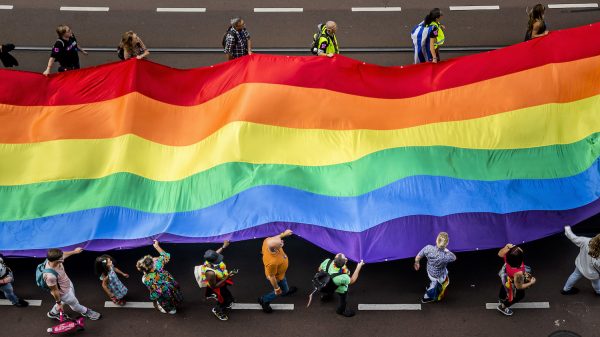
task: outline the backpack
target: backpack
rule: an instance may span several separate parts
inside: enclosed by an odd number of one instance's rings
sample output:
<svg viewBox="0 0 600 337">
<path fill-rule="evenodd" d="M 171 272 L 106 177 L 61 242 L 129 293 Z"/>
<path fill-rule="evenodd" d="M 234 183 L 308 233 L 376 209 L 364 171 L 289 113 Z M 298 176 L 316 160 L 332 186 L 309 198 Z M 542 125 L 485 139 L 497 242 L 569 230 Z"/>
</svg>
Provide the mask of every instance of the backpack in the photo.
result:
<svg viewBox="0 0 600 337">
<path fill-rule="evenodd" d="M 223 36 L 222 41 L 222 47 L 225 48 L 226 44 L 227 37 L 230 33 L 230 31 L 232 27 L 230 26 L 227 30 Z M 234 44 L 237 44 L 237 34 L 232 34 L 234 38 Z"/>
<path fill-rule="evenodd" d="M 40 264 L 36 267 L 36 273 L 35 275 L 36 279 L 36 283 L 38 287 L 46 291 L 50 291 L 50 289 L 45 280 L 43 276 L 45 273 L 54 275 L 58 280 L 58 274 L 54 269 L 46 268 L 45 266 L 48 261 L 49 260 L 44 260 L 44 262 Z M 57 282 L 57 286 L 60 288 L 60 287 Z"/>
<path fill-rule="evenodd" d="M 117 49 L 117 55 L 120 60 L 125 60 L 124 49 L 125 48 L 119 47 Z"/>
<path fill-rule="evenodd" d="M 321 23 L 317 25 L 317 32 L 313 35 L 313 39 L 311 49 L 311 53 L 314 55 L 318 55 L 319 46 L 319 42 L 320 38 L 323 34 L 323 29 L 325 25 Z"/>
<path fill-rule="evenodd" d="M 314 290 L 309 296 L 309 301 L 306 307 L 309 307 L 312 301 L 312 297 L 314 293 L 319 292 L 331 292 L 336 286 L 333 281 L 335 277 L 339 276 L 344 274 L 341 268 L 339 273 L 329 274 L 328 271 L 330 266 L 333 261 L 332 259 L 329 259 L 325 269 L 317 272 L 313 277 L 312 282 Z"/>
</svg>

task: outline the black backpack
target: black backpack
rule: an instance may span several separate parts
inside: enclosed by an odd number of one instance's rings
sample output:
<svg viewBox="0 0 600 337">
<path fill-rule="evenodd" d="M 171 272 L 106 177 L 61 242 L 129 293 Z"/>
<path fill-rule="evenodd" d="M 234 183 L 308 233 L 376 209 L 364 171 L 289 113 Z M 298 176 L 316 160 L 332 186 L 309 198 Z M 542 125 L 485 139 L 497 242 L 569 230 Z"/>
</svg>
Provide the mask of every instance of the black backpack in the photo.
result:
<svg viewBox="0 0 600 337">
<path fill-rule="evenodd" d="M 311 48 L 311 53 L 314 55 L 318 55 L 319 43 L 320 38 L 323 34 L 324 23 L 321 23 L 317 25 L 318 30 L 317 31 L 313 36 L 313 40 Z"/>
<path fill-rule="evenodd" d="M 314 293 L 319 292 L 323 292 L 328 293 L 335 289 L 336 286 L 333 281 L 335 277 L 339 276 L 344 274 L 341 269 L 339 273 L 329 274 L 328 272 L 330 265 L 334 261 L 330 258 L 327 264 L 325 270 L 318 271 L 313 277 L 312 284 L 314 289 L 309 296 L 309 301 L 306 307 L 309 307 L 312 301 L 312 297 Z"/>
<path fill-rule="evenodd" d="M 233 35 L 234 39 L 234 44 L 237 44 L 237 34 L 233 34 L 230 31 L 232 27 L 230 26 L 227 30 L 223 36 L 222 41 L 222 47 L 225 48 L 227 37 L 230 33 L 231 34 Z"/>
</svg>

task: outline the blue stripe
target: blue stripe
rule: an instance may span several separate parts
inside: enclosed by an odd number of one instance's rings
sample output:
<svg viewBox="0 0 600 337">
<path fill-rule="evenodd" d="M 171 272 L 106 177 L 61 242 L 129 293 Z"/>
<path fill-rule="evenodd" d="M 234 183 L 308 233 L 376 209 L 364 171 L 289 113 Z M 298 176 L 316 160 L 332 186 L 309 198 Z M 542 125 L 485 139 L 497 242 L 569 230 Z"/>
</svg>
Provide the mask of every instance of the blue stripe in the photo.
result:
<svg viewBox="0 0 600 337">
<path fill-rule="evenodd" d="M 428 61 L 424 58 L 422 50 L 422 35 L 424 30 L 424 26 L 419 26 L 419 32 L 417 36 L 417 45 L 416 43 L 418 58 L 419 56 L 419 62 L 424 62 Z"/>
<path fill-rule="evenodd" d="M 589 169 L 575 176 L 557 179 L 485 181 L 463 180 L 448 177 L 420 176 L 407 177 L 382 188 L 357 197 L 329 197 L 280 186 L 261 186 L 247 190 L 218 204 L 196 211 L 168 214 L 155 214 L 116 207 L 107 207 L 24 221 L 0 222 L 0 250 L 37 249 L 73 244 L 95 239 L 129 239 L 142 238 L 161 233 L 192 237 L 206 237 L 229 233 L 271 222 L 289 222 L 313 224 L 328 228 L 356 232 L 364 231 L 386 221 L 413 215 L 426 215 L 441 216 L 453 214 L 474 212 L 507 213 L 532 210 L 565 210 L 579 207 L 597 200 L 600 195 L 600 164 L 597 160 Z"/>
</svg>

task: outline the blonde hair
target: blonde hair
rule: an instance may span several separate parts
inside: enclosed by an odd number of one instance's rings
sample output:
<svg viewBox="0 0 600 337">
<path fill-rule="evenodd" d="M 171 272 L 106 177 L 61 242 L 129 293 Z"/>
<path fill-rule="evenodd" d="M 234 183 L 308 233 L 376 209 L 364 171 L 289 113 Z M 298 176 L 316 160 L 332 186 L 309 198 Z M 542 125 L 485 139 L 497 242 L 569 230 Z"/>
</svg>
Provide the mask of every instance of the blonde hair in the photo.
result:
<svg viewBox="0 0 600 337">
<path fill-rule="evenodd" d="M 56 28 L 56 32 L 59 38 L 62 38 L 63 35 L 70 30 L 70 28 L 69 26 L 65 24 L 61 24 Z"/>
<path fill-rule="evenodd" d="M 121 41 L 119 45 L 119 47 L 127 51 L 129 55 L 134 55 L 135 49 L 135 47 L 139 45 L 140 46 L 145 49 L 145 47 L 141 41 L 141 40 L 134 31 L 128 31 L 124 33 L 123 33 Z"/>
<path fill-rule="evenodd" d="M 436 243 L 439 248 L 446 248 L 448 244 L 449 240 L 449 237 L 447 232 L 440 232 L 437 237 L 436 239 Z"/>
<path fill-rule="evenodd" d="M 591 239 L 588 245 L 589 249 L 589 255 L 593 258 L 598 259 L 600 256 L 600 234 L 597 235 Z"/>
</svg>

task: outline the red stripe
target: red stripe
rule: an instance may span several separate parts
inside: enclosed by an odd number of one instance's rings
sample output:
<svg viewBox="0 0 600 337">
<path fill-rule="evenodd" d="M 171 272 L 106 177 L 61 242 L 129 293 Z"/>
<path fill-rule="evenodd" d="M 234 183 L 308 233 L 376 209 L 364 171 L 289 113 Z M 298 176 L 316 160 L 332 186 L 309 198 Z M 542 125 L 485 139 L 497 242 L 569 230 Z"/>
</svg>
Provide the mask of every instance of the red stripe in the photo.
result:
<svg viewBox="0 0 600 337">
<path fill-rule="evenodd" d="M 249 82 L 269 83 L 314 88 L 322 88 L 355 95 L 382 98 L 403 98 L 416 96 L 432 91 L 452 88 L 552 63 L 565 62 L 600 55 L 600 43 L 590 43 L 591 37 L 600 35 L 600 23 L 561 31 L 553 31 L 548 36 L 494 51 L 453 59 L 437 64 L 426 64 L 403 67 L 385 67 L 367 64 L 341 56 L 331 59 L 324 57 L 300 57 L 265 55 L 254 55 L 209 67 L 186 70 L 178 70 L 146 61 L 129 60 L 51 76 L 49 79 L 38 73 L 4 70 L 0 70 L 0 103 L 19 105 L 53 105 L 80 104 L 111 99 L 135 91 L 167 103 L 187 106 L 199 104 L 217 96 L 242 83 Z"/>
</svg>

